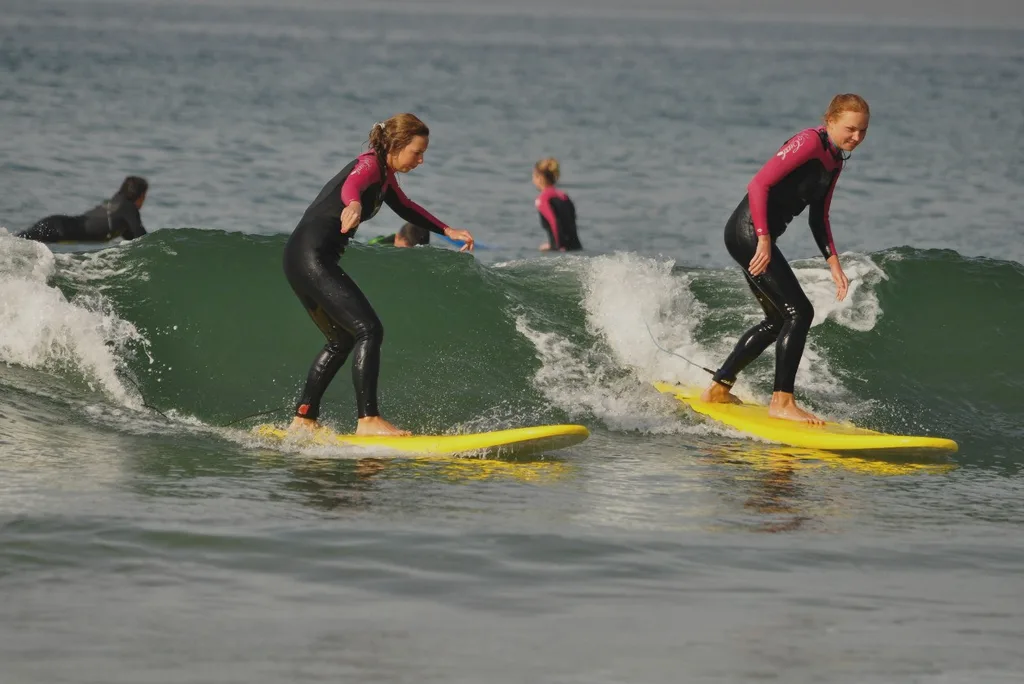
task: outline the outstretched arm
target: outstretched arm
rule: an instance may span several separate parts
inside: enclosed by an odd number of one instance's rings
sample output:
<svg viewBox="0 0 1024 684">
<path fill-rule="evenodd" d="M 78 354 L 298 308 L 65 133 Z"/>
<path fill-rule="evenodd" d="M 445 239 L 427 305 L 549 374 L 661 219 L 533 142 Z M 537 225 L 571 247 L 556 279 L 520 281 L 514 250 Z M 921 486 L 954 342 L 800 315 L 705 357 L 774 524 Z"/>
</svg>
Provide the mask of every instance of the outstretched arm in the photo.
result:
<svg viewBox="0 0 1024 684">
<path fill-rule="evenodd" d="M 474 238 L 468 231 L 449 227 L 443 223 L 419 205 L 411 201 L 404 193 L 396 183 L 390 183 L 384 198 L 389 207 L 402 218 L 412 224 L 465 243 L 460 251 L 472 251 L 474 243 Z"/>
<path fill-rule="evenodd" d="M 411 201 L 396 184 L 390 184 L 385 194 L 385 201 L 391 209 L 403 219 L 415 225 L 439 234 L 444 234 L 445 225 L 421 206 Z"/>
</svg>

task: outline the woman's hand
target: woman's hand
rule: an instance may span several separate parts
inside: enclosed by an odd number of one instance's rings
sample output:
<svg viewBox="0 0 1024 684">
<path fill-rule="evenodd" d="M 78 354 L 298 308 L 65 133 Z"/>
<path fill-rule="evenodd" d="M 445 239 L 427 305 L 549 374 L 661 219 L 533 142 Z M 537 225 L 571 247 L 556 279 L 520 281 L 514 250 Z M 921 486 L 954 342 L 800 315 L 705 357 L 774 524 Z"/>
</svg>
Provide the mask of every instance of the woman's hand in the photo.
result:
<svg viewBox="0 0 1024 684">
<path fill-rule="evenodd" d="M 749 264 L 749 271 L 752 276 L 758 276 L 765 272 L 770 261 L 771 255 L 771 244 L 770 237 L 766 235 L 759 235 L 756 250 L 754 255 Z"/>
<path fill-rule="evenodd" d="M 360 202 L 354 200 L 344 208 L 341 214 L 341 233 L 345 234 L 356 228 L 361 221 L 361 214 L 362 210 Z"/>
<path fill-rule="evenodd" d="M 474 246 L 474 239 L 470 232 L 466 230 L 452 228 L 446 226 L 444 230 L 444 235 L 450 239 L 462 241 L 465 243 L 459 251 L 461 252 L 468 251 L 472 251 Z"/>
<path fill-rule="evenodd" d="M 848 293 L 849 279 L 845 274 L 841 266 L 837 255 L 832 255 L 827 261 L 830 268 L 832 278 L 837 288 L 836 301 L 843 301 Z"/>
</svg>

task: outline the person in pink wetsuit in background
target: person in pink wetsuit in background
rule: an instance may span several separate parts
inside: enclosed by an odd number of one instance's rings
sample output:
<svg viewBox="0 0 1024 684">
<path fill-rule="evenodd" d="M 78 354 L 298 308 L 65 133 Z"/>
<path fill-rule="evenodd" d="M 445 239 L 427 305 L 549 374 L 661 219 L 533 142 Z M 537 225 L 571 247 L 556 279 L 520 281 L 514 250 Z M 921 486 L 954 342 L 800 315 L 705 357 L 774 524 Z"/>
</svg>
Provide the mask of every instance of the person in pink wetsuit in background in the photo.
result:
<svg viewBox="0 0 1024 684">
<path fill-rule="evenodd" d="M 533 173 L 533 183 L 540 192 L 534 203 L 540 215 L 541 226 L 548 235 L 548 241 L 540 245 L 541 251 L 574 251 L 583 249 L 577 233 L 575 207 L 571 199 L 562 191 L 555 187 L 560 175 L 559 162 L 553 158 L 546 158 L 536 162 Z"/>
</svg>

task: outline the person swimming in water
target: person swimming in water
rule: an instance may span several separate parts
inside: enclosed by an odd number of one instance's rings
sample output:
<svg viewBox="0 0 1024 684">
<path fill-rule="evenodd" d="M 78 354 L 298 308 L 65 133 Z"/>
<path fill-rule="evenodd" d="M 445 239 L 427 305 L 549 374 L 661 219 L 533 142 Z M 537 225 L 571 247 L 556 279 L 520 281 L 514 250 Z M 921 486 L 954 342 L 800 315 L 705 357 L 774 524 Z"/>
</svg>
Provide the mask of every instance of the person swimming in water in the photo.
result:
<svg viewBox="0 0 1024 684">
<path fill-rule="evenodd" d="M 732 214 L 725 227 L 725 244 L 730 255 L 742 267 L 747 284 L 765 312 L 765 319 L 744 334 L 702 395 L 702 401 L 740 403 L 731 391 L 738 374 L 772 343 L 776 344 L 775 381 L 768 414 L 777 418 L 820 424 L 825 421 L 797 406 L 794 397 L 795 378 L 814 313 L 813 307 L 776 243 L 794 217 L 809 206 L 809 226 L 819 250 L 825 258 L 837 289 L 836 299 L 841 301 L 846 297 L 849 281 L 842 268 L 833 240 L 829 217 L 829 208 L 834 190 L 845 161 L 866 137 L 870 114 L 867 102 L 857 94 L 841 94 L 833 98 L 825 114 L 823 126 L 807 129 L 790 138 L 750 181 L 747 193 Z"/>
<path fill-rule="evenodd" d="M 148 193 L 148 182 L 143 177 L 129 176 L 124 179 L 118 192 L 107 201 L 79 216 L 54 215 L 41 219 L 31 227 L 16 234 L 20 237 L 46 243 L 71 242 L 105 242 L 120 237 L 127 241 L 141 237 L 147 233 L 141 221 L 140 211 Z"/>
<path fill-rule="evenodd" d="M 570 198 L 555 186 L 560 176 L 559 162 L 554 158 L 546 158 L 537 162 L 534 167 L 532 182 L 541 191 L 535 201 L 535 205 L 540 215 L 541 226 L 548 235 L 548 241 L 540 245 L 539 250 L 572 251 L 581 250 L 582 246 L 577 235 L 575 206 Z"/>
<path fill-rule="evenodd" d="M 358 412 L 357 435 L 409 435 L 379 416 L 377 391 L 383 328 L 370 303 L 354 281 L 339 265 L 340 256 L 361 222 L 373 219 L 384 202 L 404 220 L 425 229 L 466 243 L 460 251 L 473 250 L 474 238 L 467 230 L 451 228 L 408 199 L 397 182 L 395 173 L 408 173 L 423 163 L 429 140 L 429 128 L 413 114 L 402 113 L 374 125 L 369 134 L 369 151 L 358 156 L 329 181 L 305 212 L 285 245 L 283 263 L 286 279 L 327 341 L 311 366 L 290 427 L 295 428 L 317 428 L 322 396 L 348 355 L 353 354 L 352 372 Z"/>
<path fill-rule="evenodd" d="M 420 245 L 428 245 L 430 240 L 430 231 L 420 226 L 407 222 L 402 226 L 398 232 L 389 235 L 374 237 L 366 243 L 369 245 L 392 245 L 399 248 L 408 248 Z"/>
</svg>

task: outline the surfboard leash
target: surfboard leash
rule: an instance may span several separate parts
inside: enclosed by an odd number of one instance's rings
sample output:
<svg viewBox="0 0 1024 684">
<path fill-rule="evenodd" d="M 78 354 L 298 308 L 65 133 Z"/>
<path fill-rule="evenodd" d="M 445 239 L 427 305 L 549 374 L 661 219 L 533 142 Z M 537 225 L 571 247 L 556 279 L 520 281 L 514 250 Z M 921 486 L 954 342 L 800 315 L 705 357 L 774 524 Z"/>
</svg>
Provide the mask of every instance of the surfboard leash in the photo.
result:
<svg viewBox="0 0 1024 684">
<path fill-rule="evenodd" d="M 250 414 L 221 425 L 221 427 L 228 427 L 241 422 L 250 418 L 279 413 L 291 409 L 290 405 L 263 411 Z"/>
<path fill-rule="evenodd" d="M 700 365 L 677 353 L 668 350 L 661 346 L 654 336 L 649 326 L 645 320 L 645 326 L 653 342 L 657 348 L 663 352 L 679 358 L 693 366 L 702 370 L 713 376 L 715 375 L 715 371 Z"/>
<path fill-rule="evenodd" d="M 290 409 L 290 406 L 283 406 L 278 408 L 252 413 L 223 424 L 221 427 L 228 427 L 241 422 L 250 418 L 279 413 Z M 123 377 L 128 380 L 135 388 L 139 394 L 144 407 L 158 414 L 168 421 L 172 420 L 166 414 L 150 404 L 146 400 L 142 388 L 134 379 L 126 375 Z"/>
<path fill-rule="evenodd" d="M 124 374 L 123 378 L 128 380 L 136 389 L 142 401 L 143 407 L 155 412 L 164 418 L 165 420 L 170 421 L 170 418 L 164 413 L 147 402 L 141 387 L 131 376 Z"/>
</svg>

